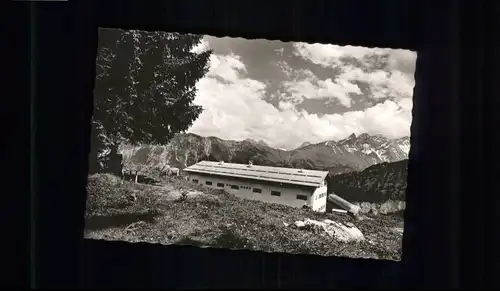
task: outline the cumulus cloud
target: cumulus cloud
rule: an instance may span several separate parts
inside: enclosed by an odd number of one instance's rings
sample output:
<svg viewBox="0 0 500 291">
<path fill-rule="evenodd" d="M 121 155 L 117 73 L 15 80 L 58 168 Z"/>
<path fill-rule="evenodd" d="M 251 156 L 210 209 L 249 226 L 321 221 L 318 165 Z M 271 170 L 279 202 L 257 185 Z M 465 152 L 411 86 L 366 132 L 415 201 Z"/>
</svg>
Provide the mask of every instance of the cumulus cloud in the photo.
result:
<svg viewBox="0 0 500 291">
<path fill-rule="evenodd" d="M 377 55 L 382 55 L 387 53 L 387 49 L 358 47 L 352 46 L 341 46 L 326 44 L 321 44 L 317 43 L 313 44 L 303 43 L 294 43 L 294 54 L 322 66 L 340 65 L 342 63 L 341 59 L 344 57 L 350 57 L 362 60 L 367 57 Z"/>
<path fill-rule="evenodd" d="M 366 48 L 362 47 L 315 44 L 298 43 L 294 45 L 294 54 L 315 64 L 325 67 L 342 67 L 343 73 L 336 78 L 341 82 L 352 82 L 354 81 L 365 82 L 369 85 L 373 98 L 402 97 L 412 96 L 414 84 L 414 79 L 413 75 L 416 58 L 416 53 L 407 50 L 378 48 Z M 383 68 L 376 68 L 380 61 L 379 57 L 385 56 Z M 356 66 L 350 63 L 350 59 L 355 59 L 360 66 Z"/>
<path fill-rule="evenodd" d="M 401 72 L 396 70 L 392 71 L 377 70 L 370 72 L 363 71 L 363 69 L 352 66 L 347 66 L 343 68 L 343 73 L 338 76 L 338 80 L 344 80 L 344 82 L 360 81 L 368 84 L 372 94 L 371 97 L 376 98 L 399 97 L 405 97 L 412 96 L 414 84 L 414 80 L 412 76 L 405 75 Z"/>
<path fill-rule="evenodd" d="M 359 88 L 350 81 L 365 78 L 372 83 L 380 79 L 385 80 L 384 86 L 380 87 L 381 92 L 387 88 L 395 88 L 400 76 L 377 73 L 366 76 L 353 68 L 345 69 L 343 78 L 320 80 L 307 70 L 295 72 L 288 70 L 287 76 L 297 78 L 286 82 L 285 87 L 292 98 L 282 99 L 276 107 L 265 101 L 265 94 L 269 83 L 249 78 L 246 73 L 246 67 L 241 57 L 234 54 L 217 55 L 213 54 L 210 59 L 210 70 L 206 76 L 197 83 L 197 94 L 194 102 L 205 109 L 188 131 L 205 136 L 215 136 L 225 139 L 242 140 L 248 138 L 263 140 L 270 145 L 279 148 L 294 149 L 307 140 L 312 143 L 345 138 L 352 133 L 382 134 L 391 137 L 408 136 L 411 120 L 411 93 L 408 97 L 403 94 L 397 98 L 380 103 L 366 109 L 338 114 L 330 114 L 320 115 L 296 109 L 296 99 L 305 98 L 320 98 L 327 97 L 334 98 L 346 106 L 350 105 L 349 93 L 360 93 Z M 316 48 L 324 54 L 316 57 L 317 61 L 326 61 L 330 56 L 322 51 L 326 49 Z M 410 89 L 405 87 L 398 90 L 408 93 Z M 361 50 L 354 50 L 352 54 L 361 55 Z M 279 65 L 285 66 L 286 62 Z"/>
<path fill-rule="evenodd" d="M 286 81 L 282 83 L 287 93 L 290 94 L 291 98 L 295 103 L 299 103 L 305 99 L 310 99 L 333 98 L 339 101 L 344 107 L 350 107 L 352 101 L 348 94 L 353 93 L 362 94 L 358 86 L 345 80 L 340 80 L 340 82 L 335 82 L 330 78 L 323 80 L 316 80 L 318 79 L 295 81 Z"/>
<path fill-rule="evenodd" d="M 280 99 L 297 104 L 301 103 L 305 99 L 324 99 L 328 102 L 335 100 L 345 107 L 351 107 L 352 101 L 349 94 L 361 94 L 362 92 L 358 86 L 345 79 L 332 80 L 332 78 L 328 78 L 324 80 L 320 80 L 312 71 L 303 69 L 293 71 L 286 63 L 282 62 L 278 64 L 290 80 L 281 83 L 284 90 L 283 94 Z"/>
<path fill-rule="evenodd" d="M 273 125 L 272 115 L 276 114 L 276 109 L 271 105 L 261 99 L 266 85 L 262 82 L 243 77 L 242 74 L 245 70 L 244 66 L 237 56 L 233 55 L 218 56 L 213 54 L 210 59 L 210 70 L 207 75 L 197 83 L 197 87 L 198 91 L 195 99 L 195 103 L 200 105 L 204 108 L 203 112 L 195 122 L 189 131 L 207 136 L 215 136 L 228 139 L 244 139 L 250 137 L 254 137 L 265 130 L 266 127 Z M 225 82 L 221 82 L 221 78 Z"/>
</svg>

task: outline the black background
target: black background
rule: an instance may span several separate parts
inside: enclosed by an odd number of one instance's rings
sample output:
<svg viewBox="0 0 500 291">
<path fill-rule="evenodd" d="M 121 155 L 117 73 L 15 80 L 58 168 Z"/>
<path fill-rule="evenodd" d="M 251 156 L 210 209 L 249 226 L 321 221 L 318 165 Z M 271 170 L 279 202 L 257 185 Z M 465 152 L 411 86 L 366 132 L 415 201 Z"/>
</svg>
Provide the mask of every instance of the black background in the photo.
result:
<svg viewBox="0 0 500 291">
<path fill-rule="evenodd" d="M 245 288 L 419 288 L 494 287 L 494 274 L 498 274 L 498 251 L 492 247 L 500 244 L 495 222 L 499 212 L 494 186 L 498 157 L 494 144 L 499 134 L 497 114 L 493 114 L 498 106 L 494 76 L 498 50 L 493 42 L 496 2 L 466 1 L 190 1 L 71 1 L 34 3 L 18 2 L 10 5 L 9 20 L 16 22 L 8 34 L 10 48 L 23 55 L 16 59 L 16 71 L 25 83 L 16 85 L 16 97 L 25 94 L 32 106 L 31 119 L 31 196 L 32 200 L 31 223 L 31 276 L 18 282 L 28 282 L 37 287 L 70 287 Z M 418 52 L 415 81 L 405 225 L 403 262 L 397 262 L 184 247 L 83 240 L 86 172 L 98 26 L 131 29 L 176 31 L 234 37 L 257 38 L 410 49 Z"/>
</svg>

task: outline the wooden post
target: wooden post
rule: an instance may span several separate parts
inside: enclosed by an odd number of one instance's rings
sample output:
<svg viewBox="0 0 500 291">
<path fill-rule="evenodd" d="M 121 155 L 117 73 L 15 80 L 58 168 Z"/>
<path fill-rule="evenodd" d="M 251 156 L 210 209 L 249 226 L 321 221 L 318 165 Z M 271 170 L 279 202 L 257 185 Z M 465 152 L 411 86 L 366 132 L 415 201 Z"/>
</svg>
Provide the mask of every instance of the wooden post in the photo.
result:
<svg viewBox="0 0 500 291">
<path fill-rule="evenodd" d="M 348 212 L 354 215 L 356 215 L 359 213 L 360 207 L 353 204 L 338 196 L 334 194 L 330 194 L 328 197 L 328 200 L 333 203 L 337 205 Z"/>
</svg>

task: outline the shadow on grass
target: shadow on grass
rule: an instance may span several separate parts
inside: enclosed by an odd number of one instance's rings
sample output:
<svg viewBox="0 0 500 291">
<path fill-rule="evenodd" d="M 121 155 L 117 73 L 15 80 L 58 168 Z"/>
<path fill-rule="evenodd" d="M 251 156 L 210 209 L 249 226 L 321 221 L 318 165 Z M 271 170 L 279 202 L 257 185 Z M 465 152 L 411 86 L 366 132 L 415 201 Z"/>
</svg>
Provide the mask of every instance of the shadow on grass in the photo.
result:
<svg viewBox="0 0 500 291">
<path fill-rule="evenodd" d="M 87 218 L 85 224 L 85 228 L 88 230 L 101 230 L 111 228 L 121 227 L 129 225 L 132 223 L 142 221 L 149 223 L 154 223 L 156 217 L 160 215 L 160 213 L 153 211 L 149 211 L 145 213 L 128 213 L 108 215 L 98 215 Z"/>
<path fill-rule="evenodd" d="M 402 210 L 388 214 L 388 216 L 392 216 L 402 218 L 404 218 L 404 210 Z"/>
<path fill-rule="evenodd" d="M 213 243 L 205 243 L 189 238 L 185 238 L 177 242 L 177 244 L 182 245 L 187 245 L 199 247 L 207 246 L 220 248 L 233 249 L 252 249 L 253 245 L 246 239 L 239 236 L 229 229 L 224 229 L 222 233 L 217 237 Z"/>
<path fill-rule="evenodd" d="M 156 185 L 161 182 L 159 181 L 161 180 L 143 175 L 141 175 L 141 174 L 137 176 L 137 183 L 149 185 Z M 124 181 L 133 182 L 135 181 L 135 175 L 131 175 L 131 174 L 126 173 L 123 175 L 123 179 Z"/>
</svg>

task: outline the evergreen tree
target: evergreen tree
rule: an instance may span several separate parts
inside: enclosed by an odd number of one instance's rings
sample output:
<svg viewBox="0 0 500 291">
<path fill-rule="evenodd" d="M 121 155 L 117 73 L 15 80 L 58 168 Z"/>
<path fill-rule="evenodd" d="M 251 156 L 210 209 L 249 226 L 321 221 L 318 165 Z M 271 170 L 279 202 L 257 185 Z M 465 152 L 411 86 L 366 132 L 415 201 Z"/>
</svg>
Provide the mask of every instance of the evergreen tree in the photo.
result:
<svg viewBox="0 0 500 291">
<path fill-rule="evenodd" d="M 94 112 L 92 120 L 92 148 L 89 160 L 92 173 L 103 167 L 99 160 L 110 151 L 116 151 L 121 144 L 165 144 L 177 133 L 187 130 L 202 111 L 201 107 L 193 104 L 196 91 L 196 83 L 209 71 L 208 63 L 211 51 L 195 53 L 191 50 L 201 41 L 202 36 L 198 35 L 158 32 L 149 32 L 133 30 L 100 29 L 98 53 L 96 64 L 96 79 L 94 93 Z"/>
</svg>

